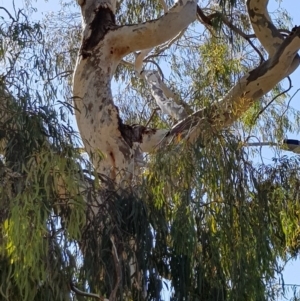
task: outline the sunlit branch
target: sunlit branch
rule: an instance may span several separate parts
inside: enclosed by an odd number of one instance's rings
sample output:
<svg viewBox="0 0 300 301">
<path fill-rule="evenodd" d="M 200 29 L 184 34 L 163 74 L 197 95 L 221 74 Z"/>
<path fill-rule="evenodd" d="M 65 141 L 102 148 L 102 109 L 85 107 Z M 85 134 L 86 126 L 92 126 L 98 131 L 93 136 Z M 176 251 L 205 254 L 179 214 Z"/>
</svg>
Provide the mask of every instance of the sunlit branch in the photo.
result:
<svg viewBox="0 0 300 301">
<path fill-rule="evenodd" d="M 175 93 L 162 81 L 160 86 L 164 94 L 167 98 L 172 98 L 175 102 L 177 105 L 182 106 L 187 113 L 189 115 L 193 113 L 193 111 L 186 102 L 185 102 L 180 98 L 178 94 Z"/>
<path fill-rule="evenodd" d="M 266 50 L 269 53 L 270 57 L 274 55 L 284 40 L 284 37 L 272 22 L 268 12 L 267 7 L 269 0 L 247 0 L 246 5 L 247 3 L 248 12 L 252 26 L 257 38 Z M 295 55 L 293 61 L 290 66 L 290 70 L 289 70 L 287 75 L 291 74 L 300 64 L 300 60 L 299 55 Z"/>
<path fill-rule="evenodd" d="M 138 76 L 139 75 L 140 75 L 142 71 L 142 67 L 145 57 L 151 52 L 153 48 L 147 48 L 149 49 L 142 50 L 137 56 L 135 60 L 135 70 Z M 168 11 L 168 8 L 166 2 L 164 0 L 160 0 L 160 4 L 162 5 L 165 15 Z"/>
<path fill-rule="evenodd" d="M 152 48 L 148 48 L 150 49 L 142 50 L 136 57 L 134 66 L 137 75 L 146 80 L 150 87 L 151 93 L 160 109 L 161 109 L 162 113 L 167 114 L 174 118 L 176 120 L 180 120 L 188 116 L 187 114 L 182 106 L 178 104 L 171 99 L 168 99 L 164 93 L 164 90 L 167 91 L 169 95 L 171 94 L 169 90 L 164 83 L 164 89 L 162 87 L 163 82 L 160 77 L 158 73 L 154 71 L 149 71 L 147 70 L 142 72 L 143 66 L 143 62 L 150 59 L 145 59 L 146 55 L 152 51 Z M 178 39 L 182 35 L 183 31 L 182 31 L 166 45 L 170 45 L 168 47 Z M 162 0 L 161 0 L 161 4 L 162 4 L 164 8 L 164 12 L 166 13 L 168 12 L 166 3 Z M 153 62 L 156 66 L 160 72 L 162 77 L 163 77 L 162 71 L 158 65 L 154 62 Z"/>
<path fill-rule="evenodd" d="M 275 54 L 278 48 L 281 44 L 283 42 L 284 38 L 279 31 L 272 22 L 268 12 L 267 7 L 269 0 L 247 0 L 246 5 L 247 3 L 248 12 L 252 26 L 256 36 L 260 42 L 269 54 L 271 56 Z"/>
<path fill-rule="evenodd" d="M 205 125 L 209 124 L 214 130 L 219 130 L 229 126 L 239 118 L 254 102 L 267 93 L 279 82 L 284 78 L 289 75 L 291 70 L 290 66 L 293 62 L 298 50 L 300 49 L 300 26 L 296 31 L 283 42 L 273 57 L 266 61 L 255 69 L 251 71 L 243 77 L 238 82 L 221 101 L 215 103 L 210 107 L 198 111 L 175 125 L 168 134 L 167 137 L 180 134 L 185 132 L 184 136 L 190 141 L 194 141 L 197 137 L 208 138 L 210 134 L 205 132 Z"/>
<path fill-rule="evenodd" d="M 136 74 L 139 76 L 141 74 L 143 67 L 144 60 L 147 55 L 147 54 L 151 52 L 153 48 L 148 48 L 150 49 L 142 50 L 136 57 L 134 66 Z"/>
<path fill-rule="evenodd" d="M 141 50 L 152 48 L 162 44 L 169 40 L 173 39 L 177 35 L 196 19 L 196 9 L 197 3 L 193 0 L 182 0 L 184 1 L 179 1 L 164 15 L 156 20 L 150 21 L 140 24 L 128 26 L 123 26 L 107 33 L 107 39 L 113 44 L 116 49 L 122 49 L 122 57 L 130 53 Z"/>
</svg>

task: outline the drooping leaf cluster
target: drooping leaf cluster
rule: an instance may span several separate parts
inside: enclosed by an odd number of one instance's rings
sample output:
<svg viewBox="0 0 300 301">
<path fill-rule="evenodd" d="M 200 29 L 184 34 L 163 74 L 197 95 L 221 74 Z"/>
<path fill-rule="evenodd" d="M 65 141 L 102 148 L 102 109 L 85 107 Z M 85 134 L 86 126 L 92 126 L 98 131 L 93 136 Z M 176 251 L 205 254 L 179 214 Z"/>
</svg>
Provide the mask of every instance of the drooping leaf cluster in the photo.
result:
<svg viewBox="0 0 300 301">
<path fill-rule="evenodd" d="M 278 298 L 279 287 L 276 278 L 281 272 L 279 265 L 279 259 L 284 262 L 287 258 L 297 256 L 299 251 L 299 239 L 298 220 L 299 200 L 297 187 L 299 183 L 299 159 L 284 157 L 268 166 L 262 165 L 255 168 L 241 144 L 229 134 L 224 133 L 220 136 L 216 135 L 204 149 L 200 146 L 190 149 L 185 147 L 160 154 L 153 163 L 152 173 L 148 175 L 149 187 L 155 197 L 158 206 L 169 211 L 169 237 L 168 244 L 171 280 L 173 280 L 175 300 L 181 300 L 185 297 L 189 300 L 273 300 Z"/>
<path fill-rule="evenodd" d="M 9 15 L 1 20 L 1 42 L 0 104 L 1 152 L 0 219 L 0 250 L 1 300 L 66 300 L 69 295 L 69 282 L 72 275 L 65 253 L 70 241 L 80 237 L 80 230 L 85 221 L 85 204 L 80 192 L 80 181 L 82 177 L 82 159 L 78 150 L 78 139 L 67 117 L 70 107 L 59 101 L 57 91 L 57 81 L 51 77 L 55 71 L 50 51 L 45 47 L 43 28 L 39 23 L 31 22 L 22 11 L 17 11 L 15 15 Z M 60 218 L 64 216 L 64 228 Z M 74 206 L 77 210 L 68 210 Z"/>
<path fill-rule="evenodd" d="M 55 22 L 46 28 L 29 20 L 21 11 L 10 19 L 1 19 L 1 62 L 5 68 L 1 69 L 0 110 L 1 159 L 0 172 L 0 300 L 94 300 L 73 291 L 72 285 L 85 292 L 96 293 L 107 298 L 116 292 L 116 300 L 164 300 L 164 292 L 169 291 L 173 300 L 276 300 L 281 291 L 277 278 L 282 272 L 280 265 L 299 254 L 299 208 L 299 158 L 278 158 L 270 165 L 255 165 L 241 140 L 228 130 L 218 133 L 208 127 L 206 132 L 212 137 L 204 148 L 201 140 L 193 146 L 177 143 L 147 158 L 149 165 L 131 191 L 122 191 L 111 185 L 102 190 L 101 183 L 107 181 L 94 173 L 80 152 L 80 143 L 69 118 L 70 79 L 79 43 L 79 25 L 71 24 L 71 18 L 51 36 L 46 34 Z M 194 27 L 169 49 L 151 58 L 156 63 L 161 63 L 170 74 L 168 84 L 192 109 L 198 109 L 222 98 L 243 73 L 259 63 L 259 58 L 246 42 L 223 26 L 210 32 Z M 124 92 L 119 100 L 127 109 L 122 116 L 133 122 L 146 123 L 154 103 L 144 82 L 134 77 L 133 72 L 120 68 L 119 73 Z M 281 98 L 273 111 L 262 112 L 265 121 L 253 121 L 263 106 L 256 107 L 237 127 L 247 135 L 263 126 L 273 132 L 291 129 L 289 121 L 277 123 L 278 117 L 283 118 Z M 138 22 L 158 16 L 162 11 L 158 1 L 119 2 L 118 20 L 122 23 Z M 171 126 L 172 120 L 161 120 L 158 115 L 152 121 L 151 126 Z M 246 20 L 243 24 L 242 17 L 236 20 L 247 33 L 250 29 Z M 279 85 L 272 93 L 267 99 L 281 92 Z M 148 67 L 155 68 L 155 64 L 148 63 Z"/>
</svg>

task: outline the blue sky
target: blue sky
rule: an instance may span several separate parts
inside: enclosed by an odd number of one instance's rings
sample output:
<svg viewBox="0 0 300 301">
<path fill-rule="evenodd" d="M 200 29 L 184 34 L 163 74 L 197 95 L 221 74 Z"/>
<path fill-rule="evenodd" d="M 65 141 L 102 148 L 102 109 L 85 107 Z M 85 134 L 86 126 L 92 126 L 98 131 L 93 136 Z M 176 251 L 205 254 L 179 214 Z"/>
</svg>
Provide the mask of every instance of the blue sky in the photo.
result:
<svg viewBox="0 0 300 301">
<path fill-rule="evenodd" d="M 293 24 L 300 25 L 300 0 L 284 0 L 280 1 L 270 0 L 269 3 L 269 11 L 271 12 L 280 7 L 285 8 L 289 13 L 293 19 Z M 285 283 L 294 284 L 300 285 L 300 259 L 289 263 L 286 268 L 284 275 Z M 59 6 L 59 0 L 50 0 L 47 2 L 41 0 L 33 1 L 33 6 L 38 7 L 38 11 L 35 15 L 36 18 L 40 18 L 42 13 L 43 12 L 56 11 Z M 300 86 L 300 67 L 292 74 L 291 78 L 293 83 L 293 88 L 290 92 L 291 96 Z M 263 149 L 263 157 L 267 164 L 274 156 L 274 151 L 267 147 Z M 300 110 L 300 93 L 291 101 L 291 106 L 299 110 Z M 8 8 L 11 6 L 12 0 L 0 0 L 0 5 Z M 16 7 L 24 7 L 25 1 L 23 0 L 15 0 Z M 288 137 L 290 138 L 300 139 L 300 137 L 292 136 Z"/>
</svg>

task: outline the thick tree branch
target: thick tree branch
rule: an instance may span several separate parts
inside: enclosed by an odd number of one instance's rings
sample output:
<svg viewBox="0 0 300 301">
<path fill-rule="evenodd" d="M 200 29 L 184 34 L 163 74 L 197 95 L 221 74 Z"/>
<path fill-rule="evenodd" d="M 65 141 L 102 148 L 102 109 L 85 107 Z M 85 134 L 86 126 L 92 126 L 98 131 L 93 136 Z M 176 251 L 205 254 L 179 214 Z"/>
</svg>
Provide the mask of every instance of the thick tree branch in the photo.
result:
<svg viewBox="0 0 300 301">
<path fill-rule="evenodd" d="M 211 21 L 212 17 L 211 19 L 210 17 L 205 15 L 203 11 L 200 7 L 201 6 L 197 5 L 197 18 L 200 22 L 205 24 L 211 26 L 213 25 Z"/>
<path fill-rule="evenodd" d="M 172 98 L 175 102 L 177 105 L 182 106 L 188 115 L 192 114 L 193 112 L 193 111 L 185 101 L 180 98 L 178 94 L 174 93 L 162 80 L 160 86 L 164 94 L 167 98 Z"/>
<path fill-rule="evenodd" d="M 214 104 L 211 107 L 200 110 L 175 125 L 167 136 L 169 142 L 171 137 L 185 132 L 185 136 L 190 142 L 200 136 L 204 139 L 210 138 L 210 133 L 205 134 L 205 127 L 208 123 L 214 130 L 219 130 L 231 125 L 234 122 L 256 101 L 271 90 L 277 83 L 290 74 L 291 69 L 290 67 L 293 63 L 298 50 L 300 49 L 300 28 L 299 26 L 293 34 L 284 40 L 273 57 L 266 61 L 258 67 L 247 74 L 237 83 L 221 101 Z"/>
<path fill-rule="evenodd" d="M 142 72 L 144 60 L 148 53 L 149 54 L 152 50 L 154 48 L 147 48 L 149 49 L 142 50 L 136 57 L 134 65 L 134 68 L 137 76 L 140 76 L 141 72 Z"/>
<path fill-rule="evenodd" d="M 145 61 L 151 58 L 156 57 L 163 52 L 171 47 L 174 43 L 175 42 L 182 37 L 185 31 L 185 29 L 176 35 L 173 39 L 172 39 L 166 43 L 160 46 L 155 53 L 151 54 L 145 58 Z"/>
<path fill-rule="evenodd" d="M 135 63 L 135 70 L 137 75 L 145 79 L 150 87 L 151 93 L 162 112 L 169 115 L 176 120 L 181 120 L 188 116 L 187 114 L 182 106 L 170 99 L 168 99 L 164 93 L 164 91 L 171 92 L 167 88 L 165 84 L 164 85 L 157 71 L 149 71 L 149 70 L 142 72 L 142 66 L 145 58 L 147 54 L 151 52 L 151 48 L 144 50 L 142 50 L 136 58 Z M 167 9 L 165 4 L 164 6 L 165 14 Z M 162 84 L 165 88 L 163 90 Z M 156 67 L 160 70 L 159 66 Z"/>
<path fill-rule="evenodd" d="M 256 36 L 259 40 L 270 56 L 274 55 L 279 47 L 283 43 L 284 38 L 272 22 L 268 12 L 267 7 L 269 0 L 247 0 L 247 4 L 248 12 L 251 22 L 254 31 Z"/>
<path fill-rule="evenodd" d="M 137 149 L 135 143 L 143 143 L 144 137 L 147 145 L 153 145 L 153 141 L 149 141 L 149 135 L 153 135 L 156 131 L 139 126 L 133 126 L 124 125 L 119 115 L 118 109 L 114 104 L 110 87 L 111 78 L 116 68 L 123 56 L 134 51 L 146 49 L 146 53 L 152 48 L 171 39 L 188 26 L 196 17 L 196 2 L 192 0 L 179 1 L 167 14 L 156 20 L 137 25 L 117 27 L 114 22 L 114 14 L 115 0 L 86 0 L 80 2 L 83 18 L 83 39 L 74 74 L 73 85 L 73 90 L 77 121 L 80 133 L 87 151 L 90 155 L 94 166 L 97 171 L 117 181 L 127 178 L 126 183 L 134 174 L 135 158 Z M 137 69 L 139 70 L 145 54 L 141 53 L 141 60 Z M 158 143 L 157 138 L 162 135 L 155 134 L 154 144 Z"/>
<path fill-rule="evenodd" d="M 193 113 L 192 109 L 182 100 L 181 100 L 179 96 L 175 93 L 160 79 L 156 71 L 158 78 L 159 83 L 159 87 L 162 91 L 165 97 L 170 98 L 172 98 L 175 103 L 175 105 L 177 105 L 183 108 L 187 114 L 188 115 Z M 144 79 L 144 73 L 140 74 L 139 71 L 142 72 L 142 68 L 143 60 L 141 59 L 143 55 L 144 54 L 149 51 L 149 49 L 144 52 L 144 51 L 138 54 L 138 55 L 134 65 L 130 62 L 123 60 L 122 61 L 123 64 L 128 66 L 131 67 L 135 66 L 134 67 L 136 71 L 137 75 Z M 154 63 L 155 62 L 145 60 L 146 62 L 150 62 Z M 155 72 L 153 71 L 145 71 L 148 72 Z M 148 124 L 148 122 L 146 126 L 147 128 Z M 157 67 L 159 68 L 158 64 Z M 180 120 L 182 119 L 177 119 Z"/>
<path fill-rule="evenodd" d="M 251 22 L 254 31 L 256 36 L 260 42 L 269 54 L 271 58 L 277 51 L 280 46 L 284 40 L 284 37 L 272 22 L 268 12 L 267 7 L 269 0 L 247 0 L 246 5 L 247 3 L 248 12 Z M 288 75 L 292 73 L 300 64 L 300 60 L 299 55 L 296 55 L 293 62 L 290 66 L 290 70 Z"/>
<path fill-rule="evenodd" d="M 149 49 L 142 50 L 138 55 L 136 58 L 135 63 L 135 70 L 138 76 L 141 74 L 142 70 L 143 63 L 145 58 L 147 54 L 151 52 L 153 48 L 147 48 Z M 166 2 L 164 0 L 160 0 L 160 4 L 162 5 L 165 15 L 168 12 L 168 8 Z"/>
<path fill-rule="evenodd" d="M 147 81 L 150 86 L 151 92 L 156 101 L 157 105 L 159 106 L 161 110 L 164 114 L 168 114 L 176 120 L 181 120 L 187 117 L 187 114 L 183 107 L 175 103 L 173 100 L 169 100 L 165 95 L 161 86 L 162 82 L 159 76 L 158 72 L 148 71 L 144 71 L 143 74 L 145 77 Z"/>
<path fill-rule="evenodd" d="M 111 46 L 119 50 L 121 56 L 124 56 L 132 52 L 155 47 L 164 43 L 177 35 L 196 19 L 196 9 L 197 3 L 193 0 L 183 0 L 177 2 L 168 12 L 168 13 L 156 20 L 151 21 L 136 25 L 123 26 L 111 31 L 107 35 L 107 40 Z"/>
<path fill-rule="evenodd" d="M 148 153 L 153 152 L 156 148 L 160 146 L 163 141 L 165 142 L 170 140 L 167 137 L 170 131 L 167 129 L 148 129 L 146 130 L 145 130 L 142 136 L 142 142 L 140 143 L 140 147 L 143 152 Z"/>
<path fill-rule="evenodd" d="M 263 44 L 272 56 L 269 60 L 265 62 L 242 78 L 235 87 L 230 90 L 228 94 L 222 101 L 215 103 L 212 107 L 203 109 L 191 115 L 174 126 L 167 136 L 169 142 L 171 136 L 185 134 L 188 140 L 192 141 L 199 136 L 203 136 L 204 132 L 203 124 L 210 124 L 214 129 L 218 130 L 230 125 L 240 117 L 255 101 L 268 92 L 279 82 L 285 77 L 289 75 L 295 70 L 299 63 L 297 52 L 300 48 L 299 35 L 299 28 L 295 29 L 293 34 L 285 40 L 270 20 L 266 7 L 268 1 L 264 1 L 257 3 L 257 0 L 248 0 L 247 3 L 250 15 L 254 25 L 254 29 L 256 33 L 258 32 L 257 36 L 263 38 Z M 261 36 L 265 33 L 265 37 Z"/>
<path fill-rule="evenodd" d="M 247 3 L 256 34 L 270 54 L 270 58 L 255 69 L 244 76 L 239 81 L 220 102 L 215 103 L 209 108 L 203 109 L 182 120 L 170 130 L 163 130 L 149 129 L 139 125 L 135 126 L 124 125 L 119 116 L 118 108 L 113 103 L 110 86 L 111 79 L 116 67 L 124 55 L 137 50 L 146 50 L 141 52 L 135 67 L 140 72 L 145 55 L 151 48 L 166 42 L 174 37 L 188 26 L 196 17 L 196 3 L 192 0 L 179 1 L 168 13 L 156 20 L 137 25 L 118 27 L 114 24 L 114 17 L 108 6 L 101 5 L 104 0 L 96 0 L 98 6 L 95 7 L 93 16 L 88 19 L 90 23 L 84 25 L 83 41 L 74 76 L 74 99 L 77 108 L 76 115 L 80 132 L 88 152 L 97 171 L 118 182 L 117 177 L 125 179 L 125 175 L 133 175 L 137 150 L 145 152 L 153 151 L 162 141 L 169 142 L 178 134 L 192 141 L 200 135 L 205 135 L 205 129 L 202 125 L 207 122 L 213 129 L 218 130 L 230 125 L 240 117 L 255 101 L 268 92 L 285 77 L 295 70 L 299 63 L 297 52 L 300 46 L 298 29 L 289 37 L 284 39 L 272 23 L 266 10 L 267 1 L 249 0 Z M 165 97 L 165 92 L 159 80 L 155 79 L 151 84 L 159 93 Z M 86 0 L 82 5 L 82 10 L 90 9 L 94 1 Z M 100 161 L 96 154 L 101 151 L 105 157 Z M 174 115 L 174 109 L 167 113 Z M 179 119 L 186 116 L 176 116 Z M 86 10 L 83 15 L 88 15 Z M 164 111 L 166 106 L 161 106 Z"/>
</svg>

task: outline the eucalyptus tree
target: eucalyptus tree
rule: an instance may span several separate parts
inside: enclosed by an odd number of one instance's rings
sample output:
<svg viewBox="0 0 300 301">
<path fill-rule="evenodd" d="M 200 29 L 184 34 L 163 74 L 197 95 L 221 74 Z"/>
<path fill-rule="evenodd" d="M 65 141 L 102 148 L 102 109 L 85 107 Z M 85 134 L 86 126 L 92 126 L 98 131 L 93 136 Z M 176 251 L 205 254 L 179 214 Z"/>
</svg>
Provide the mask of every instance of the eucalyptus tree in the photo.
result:
<svg viewBox="0 0 300 301">
<path fill-rule="evenodd" d="M 53 14 L 48 19 L 45 27 L 33 22 L 21 11 L 16 11 L 14 16 L 4 7 L 0 7 L 7 15 L 1 26 L 2 41 L 1 56 L 3 64 L 1 79 L 1 221 L 0 286 L 1 300 L 158 300 L 163 299 L 167 290 L 174 300 L 275 300 L 286 287 L 275 278 L 283 271 L 282 265 L 299 254 L 299 159 L 283 157 L 275 160 L 272 165 L 255 165 L 245 147 L 251 136 L 260 132 L 279 139 L 292 127 L 290 120 L 293 112 L 297 123 L 298 114 L 286 107 L 281 82 L 299 66 L 300 28 L 279 28 L 269 15 L 266 1 L 253 0 L 210 3 L 182 0 L 174 4 L 152 1 L 78 0 L 82 21 L 82 32 L 75 12 L 53 24 Z M 69 110 L 76 115 L 79 135 L 74 132 L 66 115 Z M 122 94 L 111 90 L 121 81 Z M 75 3 L 65 3 L 64 11 Z M 168 79 L 163 76 L 167 70 L 170 74 Z"/>
</svg>

